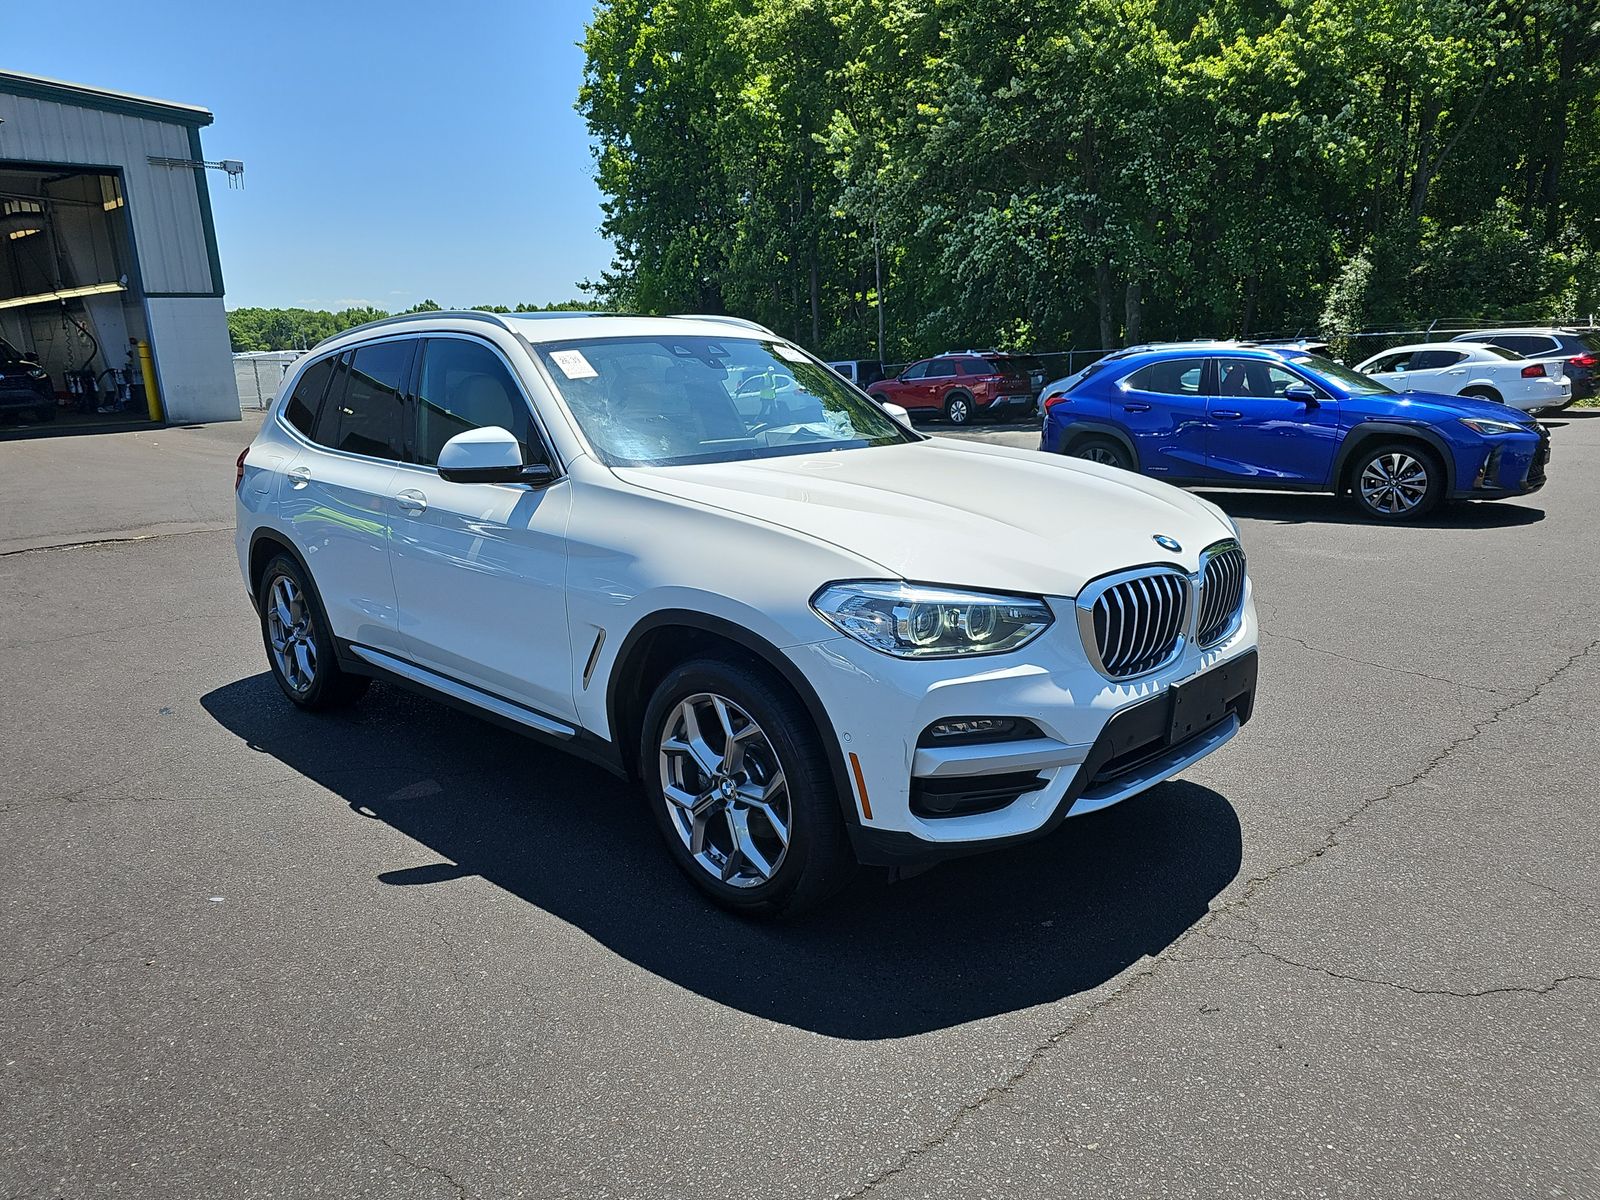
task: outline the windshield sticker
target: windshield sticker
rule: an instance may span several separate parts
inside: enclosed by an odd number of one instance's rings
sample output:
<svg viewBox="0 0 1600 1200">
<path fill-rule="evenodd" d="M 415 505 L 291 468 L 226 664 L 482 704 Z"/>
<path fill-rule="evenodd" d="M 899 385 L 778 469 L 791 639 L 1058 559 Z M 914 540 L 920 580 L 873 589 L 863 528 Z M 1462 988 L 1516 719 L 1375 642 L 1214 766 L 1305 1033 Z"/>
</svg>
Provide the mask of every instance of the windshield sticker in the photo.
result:
<svg viewBox="0 0 1600 1200">
<path fill-rule="evenodd" d="M 561 370 L 569 380 L 592 378 L 598 377 L 598 373 L 589 362 L 581 351 L 575 349 L 550 351 L 549 357 Z"/>
<path fill-rule="evenodd" d="M 803 364 L 810 361 L 800 350 L 783 343 L 774 343 L 772 349 L 778 356 L 790 362 Z"/>
</svg>

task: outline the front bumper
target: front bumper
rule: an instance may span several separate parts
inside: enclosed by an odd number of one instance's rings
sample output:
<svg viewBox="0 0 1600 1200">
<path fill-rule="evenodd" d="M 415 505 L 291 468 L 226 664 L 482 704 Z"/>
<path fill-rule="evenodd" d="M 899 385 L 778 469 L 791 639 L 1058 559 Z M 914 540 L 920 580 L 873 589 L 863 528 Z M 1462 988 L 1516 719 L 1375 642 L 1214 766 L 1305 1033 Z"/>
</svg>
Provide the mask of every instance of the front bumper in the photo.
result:
<svg viewBox="0 0 1600 1200">
<path fill-rule="evenodd" d="M 1153 674 L 1129 681 L 1110 681 L 1088 664 L 1068 601 L 1051 601 L 1058 619 L 1046 634 L 1019 652 L 985 658 L 907 661 L 880 654 L 846 637 L 790 649 L 829 715 L 855 787 L 856 854 L 868 863 L 907 863 L 956 856 L 1045 835 L 1067 818 L 1109 806 L 1158 784 L 1226 743 L 1251 716 L 1255 679 L 1256 616 L 1248 588 L 1239 627 L 1222 643 L 1203 651 L 1187 647 L 1177 660 Z M 1172 686 L 1231 663 L 1242 683 L 1212 720 L 1175 738 L 1166 731 Z M 918 745 L 920 734 L 937 721 L 976 716 L 1023 717 L 1033 722 L 1042 736 L 1013 741 L 932 748 Z M 954 792 L 975 796 L 989 789 L 1000 799 L 992 810 L 938 816 L 939 801 Z"/>
<path fill-rule="evenodd" d="M 1546 481 L 1546 470 L 1550 457 L 1550 438 L 1548 432 L 1541 425 L 1535 433 L 1498 436 L 1488 440 L 1468 464 L 1458 463 L 1457 488 L 1449 494 L 1451 499 L 1491 499 L 1530 494 L 1542 488 Z M 1471 474 L 1461 471 L 1461 465 L 1470 465 Z"/>
<path fill-rule="evenodd" d="M 0 382 L 0 409 L 35 409 L 55 405 L 54 393 L 8 381 Z"/>
</svg>

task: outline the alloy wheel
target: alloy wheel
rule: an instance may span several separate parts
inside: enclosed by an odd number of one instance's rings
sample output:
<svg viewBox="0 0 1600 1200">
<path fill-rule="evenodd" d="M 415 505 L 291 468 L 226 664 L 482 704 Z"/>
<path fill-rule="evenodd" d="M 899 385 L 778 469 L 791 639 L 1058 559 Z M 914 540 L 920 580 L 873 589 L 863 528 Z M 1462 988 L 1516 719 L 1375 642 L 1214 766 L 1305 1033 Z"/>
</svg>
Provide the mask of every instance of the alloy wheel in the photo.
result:
<svg viewBox="0 0 1600 1200">
<path fill-rule="evenodd" d="M 1120 466 L 1118 459 L 1113 452 L 1104 446 L 1094 445 L 1082 451 L 1078 456 L 1084 460 L 1110 466 Z"/>
<path fill-rule="evenodd" d="M 790 843 L 792 810 L 787 782 L 771 740 L 749 714 L 724 696 L 699 692 L 678 702 L 664 723 L 659 748 L 660 781 L 668 818 L 695 862 L 712 877 L 736 888 L 754 888 L 770 882 L 782 865 Z"/>
<path fill-rule="evenodd" d="M 1429 485 L 1427 466 L 1411 455 L 1401 451 L 1389 451 L 1375 457 L 1362 470 L 1358 484 L 1363 500 L 1375 511 L 1396 515 L 1408 512 L 1416 508 L 1426 496 Z"/>
<path fill-rule="evenodd" d="M 969 404 L 962 398 L 953 398 L 947 404 L 947 414 L 950 421 L 955 424 L 965 424 L 970 416 Z"/>
<path fill-rule="evenodd" d="M 278 575 L 273 581 L 268 593 L 267 621 L 269 642 L 275 665 L 281 677 L 298 696 L 310 691 L 316 679 L 318 651 L 310 606 L 302 589 L 288 575 Z"/>
</svg>

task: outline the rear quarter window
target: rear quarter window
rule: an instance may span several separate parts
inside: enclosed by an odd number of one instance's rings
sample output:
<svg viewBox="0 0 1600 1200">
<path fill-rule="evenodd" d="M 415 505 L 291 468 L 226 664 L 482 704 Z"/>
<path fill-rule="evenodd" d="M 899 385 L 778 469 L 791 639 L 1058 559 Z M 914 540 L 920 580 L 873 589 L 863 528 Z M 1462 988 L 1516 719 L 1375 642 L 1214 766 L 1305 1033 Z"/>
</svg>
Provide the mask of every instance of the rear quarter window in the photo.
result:
<svg viewBox="0 0 1600 1200">
<path fill-rule="evenodd" d="M 284 409 L 284 418 L 293 427 L 307 437 L 312 436 L 328 382 L 333 373 L 335 358 L 329 357 L 309 365 L 302 373 Z"/>
</svg>

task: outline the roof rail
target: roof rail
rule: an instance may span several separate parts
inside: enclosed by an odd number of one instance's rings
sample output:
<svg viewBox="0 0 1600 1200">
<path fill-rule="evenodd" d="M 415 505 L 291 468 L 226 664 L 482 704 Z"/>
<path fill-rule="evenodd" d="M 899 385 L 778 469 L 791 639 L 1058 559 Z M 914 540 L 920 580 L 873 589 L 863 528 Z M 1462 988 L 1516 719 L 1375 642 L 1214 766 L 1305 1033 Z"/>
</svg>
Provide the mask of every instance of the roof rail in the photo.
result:
<svg viewBox="0 0 1600 1200">
<path fill-rule="evenodd" d="M 420 312 L 399 314 L 360 324 L 338 332 L 320 340 L 312 349 L 316 349 L 325 343 L 352 333 L 393 325 L 399 325 L 437 319 L 467 319 L 484 321 L 513 332 L 500 314 L 491 313 L 478 310 L 431 310 Z"/>
<path fill-rule="evenodd" d="M 746 328 L 775 338 L 779 336 L 771 329 L 753 321 L 740 317 L 723 314 L 671 314 L 673 319 L 717 321 Z"/>
</svg>

